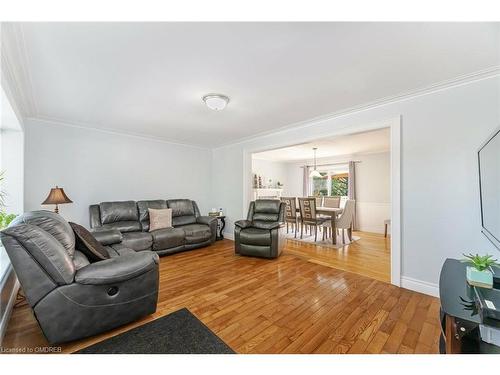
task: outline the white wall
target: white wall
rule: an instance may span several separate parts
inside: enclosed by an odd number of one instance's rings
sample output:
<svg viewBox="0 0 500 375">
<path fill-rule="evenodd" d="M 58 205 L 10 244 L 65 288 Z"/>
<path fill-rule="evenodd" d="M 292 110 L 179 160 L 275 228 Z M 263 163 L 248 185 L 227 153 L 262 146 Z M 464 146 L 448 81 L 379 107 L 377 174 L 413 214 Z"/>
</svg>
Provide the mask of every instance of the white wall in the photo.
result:
<svg viewBox="0 0 500 375">
<path fill-rule="evenodd" d="M 284 185 L 283 192 L 284 197 L 288 192 L 288 172 L 287 163 L 267 160 L 258 159 L 252 158 L 252 174 L 256 174 L 262 177 L 262 182 L 265 186 L 268 182 L 269 179 L 272 179 L 272 184 L 275 185 L 278 181 Z"/>
<path fill-rule="evenodd" d="M 405 280 L 437 284 L 442 263 L 448 257 L 460 258 L 464 251 L 488 252 L 500 255 L 480 232 L 480 214 L 476 149 L 500 123 L 499 110 L 499 98 L 500 78 L 497 76 L 460 85 L 364 110 L 346 114 L 299 127 L 289 129 L 213 150 L 213 158 L 218 162 L 213 172 L 214 181 L 224 181 L 224 186 L 217 185 L 213 198 L 215 204 L 226 208 L 228 219 L 227 232 L 232 233 L 234 221 L 244 217 L 244 183 L 250 176 L 243 176 L 243 167 L 247 162 L 246 153 L 281 147 L 324 137 L 336 129 L 372 123 L 398 116 L 402 117 L 401 151 L 402 247 L 402 274 Z"/>
<path fill-rule="evenodd" d="M 380 233 L 384 233 L 384 220 L 389 219 L 391 210 L 390 199 L 390 152 L 377 153 L 345 155 L 336 157 L 326 158 L 320 158 L 316 161 L 319 165 L 323 164 L 343 162 L 354 160 L 360 161 L 360 163 L 356 163 L 356 191 L 357 221 L 359 230 L 369 232 Z M 290 196 L 303 196 L 303 169 L 301 168 L 304 164 L 311 165 L 311 160 L 306 160 L 287 164 L 287 181 Z"/>
<path fill-rule="evenodd" d="M 369 232 L 380 233 L 384 233 L 384 220 L 390 219 L 391 215 L 390 180 L 390 152 L 385 153 L 367 154 L 354 159 L 362 161 L 356 164 L 356 196 L 357 226 L 359 230 Z"/>
<path fill-rule="evenodd" d="M 201 211 L 206 213 L 210 207 L 211 171 L 211 150 L 203 148 L 194 147 L 101 131 L 60 125 L 51 122 L 28 119 L 25 125 L 26 129 L 25 210 L 36 210 L 41 208 L 41 203 L 46 197 L 51 187 L 57 185 L 64 188 L 65 192 L 74 203 L 60 206 L 60 212 L 66 219 L 88 226 L 89 222 L 88 208 L 90 204 L 115 200 L 165 199 L 176 198 L 189 198 L 197 201 Z"/>
</svg>

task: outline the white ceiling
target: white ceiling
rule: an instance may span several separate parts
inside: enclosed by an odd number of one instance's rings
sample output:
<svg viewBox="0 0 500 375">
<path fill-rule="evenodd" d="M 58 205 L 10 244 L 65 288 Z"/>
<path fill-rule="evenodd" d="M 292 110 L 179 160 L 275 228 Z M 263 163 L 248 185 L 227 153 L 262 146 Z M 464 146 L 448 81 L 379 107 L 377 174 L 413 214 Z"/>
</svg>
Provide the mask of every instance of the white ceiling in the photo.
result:
<svg viewBox="0 0 500 375">
<path fill-rule="evenodd" d="M 467 74 L 500 65 L 499 26 L 494 23 L 22 23 L 26 60 L 19 62 L 30 77 L 23 90 L 30 90 L 34 99 L 33 117 L 56 120 L 78 125 L 156 137 L 174 141 L 211 147 L 232 142 L 299 122 L 419 88 Z M 201 101 L 203 94 L 218 92 L 229 96 L 232 100 L 226 110 L 219 112 L 208 110 Z"/>
<path fill-rule="evenodd" d="M 323 158 L 380 152 L 390 151 L 390 131 L 387 127 L 383 129 L 348 135 L 325 138 L 312 142 L 297 145 L 253 154 L 252 158 L 257 159 L 284 162 L 291 162 L 312 160 L 314 154 L 313 147 L 317 147 L 317 158 Z"/>
</svg>

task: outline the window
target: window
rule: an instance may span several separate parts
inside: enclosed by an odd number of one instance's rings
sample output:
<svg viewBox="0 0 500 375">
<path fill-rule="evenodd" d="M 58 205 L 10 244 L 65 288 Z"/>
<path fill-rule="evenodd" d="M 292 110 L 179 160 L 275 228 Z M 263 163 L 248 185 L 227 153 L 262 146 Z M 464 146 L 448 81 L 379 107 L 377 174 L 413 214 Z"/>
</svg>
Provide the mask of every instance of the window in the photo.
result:
<svg viewBox="0 0 500 375">
<path fill-rule="evenodd" d="M 316 196 L 336 196 L 347 197 L 348 193 L 348 173 L 343 170 L 342 171 L 336 170 L 325 170 L 323 171 L 319 171 L 322 177 L 313 177 L 310 181 L 310 189 L 311 195 Z"/>
<path fill-rule="evenodd" d="M 0 211 L 4 214 L 21 214 L 23 211 L 23 183 L 24 169 L 23 165 L 24 145 L 24 136 L 21 126 L 13 109 L 3 89 L 1 89 L 0 104 L 2 111 L 0 115 L 0 172 L 3 172 L 5 177 L 0 184 L 0 189 L 6 193 L 4 204 L 0 206 Z M 2 245 L 0 243 L 0 293 L 4 287 L 3 283 L 10 268 L 10 261 Z"/>
<path fill-rule="evenodd" d="M 320 172 L 320 173 L 322 177 L 313 177 L 312 182 L 312 195 L 317 196 L 323 196 L 328 195 L 328 177 L 329 177 L 327 172 Z"/>
<path fill-rule="evenodd" d="M 331 178 L 331 194 L 329 195 L 336 196 L 347 196 L 348 194 L 348 176 L 347 172 L 342 174 L 332 175 Z"/>
</svg>

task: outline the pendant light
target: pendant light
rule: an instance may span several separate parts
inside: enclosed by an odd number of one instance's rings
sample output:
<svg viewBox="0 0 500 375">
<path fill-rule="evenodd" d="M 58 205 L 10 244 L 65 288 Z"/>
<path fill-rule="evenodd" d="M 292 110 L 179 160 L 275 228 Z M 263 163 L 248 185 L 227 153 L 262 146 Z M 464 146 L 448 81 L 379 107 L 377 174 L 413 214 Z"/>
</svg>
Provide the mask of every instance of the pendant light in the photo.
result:
<svg viewBox="0 0 500 375">
<path fill-rule="evenodd" d="M 314 170 L 312 171 L 311 172 L 309 176 L 311 178 L 318 177 L 316 178 L 322 177 L 318 170 L 317 172 L 316 159 L 316 153 L 317 147 L 313 148 L 314 154 Z"/>
</svg>

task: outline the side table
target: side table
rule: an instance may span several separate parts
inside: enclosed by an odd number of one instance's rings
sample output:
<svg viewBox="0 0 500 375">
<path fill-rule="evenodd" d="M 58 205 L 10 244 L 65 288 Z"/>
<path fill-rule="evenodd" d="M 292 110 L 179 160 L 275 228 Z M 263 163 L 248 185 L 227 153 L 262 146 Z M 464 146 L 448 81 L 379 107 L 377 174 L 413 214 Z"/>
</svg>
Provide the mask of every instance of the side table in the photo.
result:
<svg viewBox="0 0 500 375">
<path fill-rule="evenodd" d="M 223 232 L 226 224 L 225 223 L 225 217 L 224 215 L 222 216 L 216 216 L 217 220 L 217 233 L 216 240 L 220 240 L 224 239 Z"/>
</svg>

